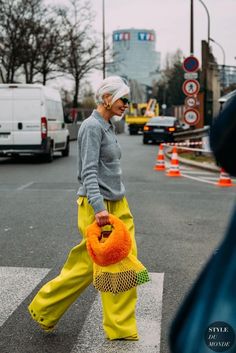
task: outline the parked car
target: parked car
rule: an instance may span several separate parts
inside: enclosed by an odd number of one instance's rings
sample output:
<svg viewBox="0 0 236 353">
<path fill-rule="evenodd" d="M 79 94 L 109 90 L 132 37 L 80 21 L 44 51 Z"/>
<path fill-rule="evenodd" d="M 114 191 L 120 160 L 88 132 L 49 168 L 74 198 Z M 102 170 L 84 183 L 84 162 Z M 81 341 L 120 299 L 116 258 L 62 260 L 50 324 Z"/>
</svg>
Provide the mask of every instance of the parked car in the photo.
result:
<svg viewBox="0 0 236 353">
<path fill-rule="evenodd" d="M 150 142 L 162 143 L 163 142 L 173 142 L 174 138 L 173 134 L 179 130 L 180 126 L 178 121 L 176 117 L 168 116 L 157 116 L 159 117 L 154 117 L 149 120 L 150 121 L 145 124 L 143 131 L 143 143 L 146 144 Z"/>
<path fill-rule="evenodd" d="M 29 154 L 32 155 L 41 154 L 47 162 L 53 161 L 53 152 L 61 151 L 62 156 L 69 156 L 69 132 L 64 121 L 62 102 L 59 91 L 41 85 L 25 84 L 0 84 L 0 156 L 11 155 Z"/>
</svg>

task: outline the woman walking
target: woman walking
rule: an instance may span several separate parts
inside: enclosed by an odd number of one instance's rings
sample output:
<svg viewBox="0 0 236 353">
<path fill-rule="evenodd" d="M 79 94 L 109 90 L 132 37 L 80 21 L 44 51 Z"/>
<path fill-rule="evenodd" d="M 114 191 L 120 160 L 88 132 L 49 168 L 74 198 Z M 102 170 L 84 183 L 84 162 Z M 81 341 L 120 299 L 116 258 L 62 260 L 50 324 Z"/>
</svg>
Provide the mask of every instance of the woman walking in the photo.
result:
<svg viewBox="0 0 236 353">
<path fill-rule="evenodd" d="M 127 201 L 125 197 L 125 189 L 121 179 L 121 169 L 120 164 L 121 150 L 110 119 L 114 116 L 122 116 L 129 105 L 129 88 L 119 76 L 112 76 L 103 80 L 97 91 L 96 97 L 98 105 L 96 110 L 81 125 L 78 135 L 78 178 L 80 185 L 78 192 L 78 227 L 83 239 L 80 244 L 74 247 L 69 254 L 68 258 L 59 275 L 41 288 L 29 306 L 29 310 L 32 317 L 46 331 L 51 331 L 63 314 L 93 280 L 93 264 L 87 252 L 85 235 L 87 227 L 95 220 L 100 227 L 109 224 L 109 213 L 114 215 L 124 222 L 131 236 L 132 242 L 132 254 L 137 256 L 137 251 L 135 239 L 133 218 Z M 101 296 L 103 311 L 103 327 L 107 338 L 111 340 L 116 339 L 138 340 L 135 314 L 136 298 L 136 288 L 115 295 L 108 292 L 102 292 Z"/>
</svg>

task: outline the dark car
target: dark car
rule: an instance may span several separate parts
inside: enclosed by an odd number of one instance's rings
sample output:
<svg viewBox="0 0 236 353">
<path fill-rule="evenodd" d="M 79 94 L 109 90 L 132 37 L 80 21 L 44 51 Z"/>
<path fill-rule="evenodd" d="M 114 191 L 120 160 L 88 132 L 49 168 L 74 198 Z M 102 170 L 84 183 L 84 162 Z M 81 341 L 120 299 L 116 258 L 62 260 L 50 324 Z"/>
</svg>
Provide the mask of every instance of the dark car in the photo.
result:
<svg viewBox="0 0 236 353">
<path fill-rule="evenodd" d="M 149 120 L 145 125 L 143 131 L 143 143 L 146 144 L 150 141 L 153 142 L 159 143 L 166 142 L 173 142 L 174 138 L 173 133 L 175 133 L 179 128 L 179 123 L 177 119 L 177 118 L 170 116 L 157 116 L 159 117 L 154 117 Z"/>
</svg>

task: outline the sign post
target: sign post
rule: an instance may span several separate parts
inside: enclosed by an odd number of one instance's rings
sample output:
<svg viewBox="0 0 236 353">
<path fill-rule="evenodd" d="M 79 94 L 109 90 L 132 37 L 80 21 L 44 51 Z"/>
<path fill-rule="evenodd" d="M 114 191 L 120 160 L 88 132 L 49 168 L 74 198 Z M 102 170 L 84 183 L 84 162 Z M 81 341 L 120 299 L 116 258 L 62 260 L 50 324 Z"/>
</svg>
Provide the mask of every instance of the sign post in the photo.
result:
<svg viewBox="0 0 236 353">
<path fill-rule="evenodd" d="M 185 80 L 182 86 L 182 89 L 185 95 L 187 96 L 185 100 L 185 105 L 184 120 L 187 125 L 193 126 L 197 124 L 200 120 L 200 114 L 196 107 L 198 103 L 197 96 L 200 90 L 200 85 L 197 79 L 198 79 L 199 62 L 195 56 L 191 55 L 185 59 L 183 63 L 183 68 L 185 72 L 184 76 Z"/>
</svg>

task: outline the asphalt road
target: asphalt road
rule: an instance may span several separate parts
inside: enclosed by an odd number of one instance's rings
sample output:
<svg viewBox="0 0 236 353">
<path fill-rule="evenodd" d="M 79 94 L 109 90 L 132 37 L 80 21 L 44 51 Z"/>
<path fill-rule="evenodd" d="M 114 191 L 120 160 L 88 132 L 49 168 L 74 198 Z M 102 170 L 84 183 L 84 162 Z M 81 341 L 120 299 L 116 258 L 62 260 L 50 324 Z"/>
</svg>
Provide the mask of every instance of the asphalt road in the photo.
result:
<svg viewBox="0 0 236 353">
<path fill-rule="evenodd" d="M 39 159 L 26 157 L 15 160 L 0 157 L 0 268 L 12 268 L 39 269 L 34 273 L 39 277 L 36 285 L 28 282 L 29 292 L 24 299 L 3 321 L 0 336 L 0 353 L 71 353 L 79 333 L 82 332 L 85 321 L 97 295 L 91 285 L 77 302 L 71 307 L 61 320 L 55 334 L 45 336 L 30 319 L 26 309 L 31 299 L 42 284 L 57 274 L 70 249 L 79 242 L 80 238 L 76 227 L 77 221 L 76 190 L 78 186 L 76 178 L 76 142 L 71 142 L 71 156 L 65 159 L 57 155 L 52 164 L 43 164 Z M 142 136 L 129 136 L 123 133 L 119 137 L 123 153 L 122 161 L 124 181 L 130 206 L 135 219 L 137 240 L 140 259 L 152 273 L 164 273 L 164 279 L 161 328 L 161 353 L 168 353 L 167 335 L 169 326 L 177 307 L 211 253 L 216 249 L 223 236 L 229 220 L 234 201 L 234 188 L 220 188 L 214 185 L 187 178 L 169 178 L 162 172 L 155 172 L 153 168 L 158 150 L 158 145 L 142 145 Z M 17 296 L 17 289 L 7 294 L 11 303 L 11 297 Z M 2 313 L 7 303 L 1 303 Z"/>
</svg>

